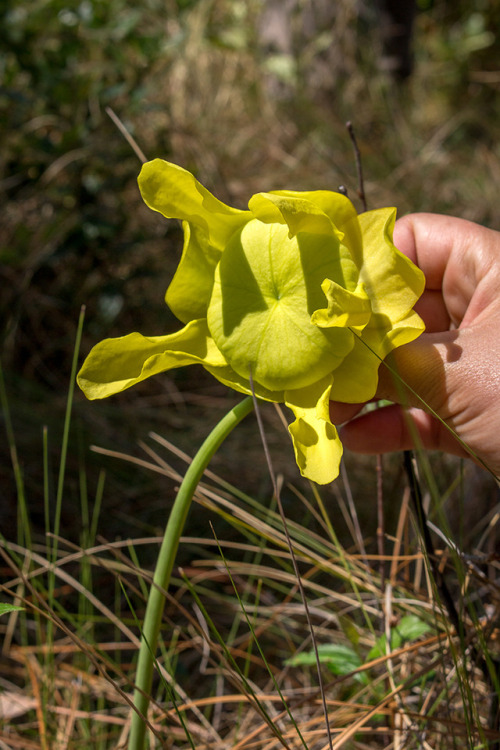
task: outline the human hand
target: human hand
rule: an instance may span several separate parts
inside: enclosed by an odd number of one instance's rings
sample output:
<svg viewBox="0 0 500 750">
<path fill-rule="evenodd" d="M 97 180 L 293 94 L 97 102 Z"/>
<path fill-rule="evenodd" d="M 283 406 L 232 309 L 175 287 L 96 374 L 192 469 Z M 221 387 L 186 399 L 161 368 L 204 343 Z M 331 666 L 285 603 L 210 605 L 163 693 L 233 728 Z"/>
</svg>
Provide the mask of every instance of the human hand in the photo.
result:
<svg viewBox="0 0 500 750">
<path fill-rule="evenodd" d="M 471 455 L 444 425 L 423 406 L 423 402 L 455 432 L 480 463 L 484 463 L 495 475 L 500 476 L 500 233 L 458 218 L 422 213 L 404 217 L 395 224 L 394 244 L 423 270 L 426 277 L 426 288 L 415 308 L 426 324 L 426 332 L 415 341 L 397 349 L 386 359 L 389 367 L 394 369 L 411 390 L 405 389 L 386 366 L 382 365 L 376 399 L 387 399 L 396 403 L 354 418 L 363 406 L 331 402 L 331 418 L 334 423 L 346 422 L 341 431 L 342 443 L 353 451 L 373 454 L 408 449 L 415 446 L 415 431 L 420 446 L 463 456 Z"/>
</svg>

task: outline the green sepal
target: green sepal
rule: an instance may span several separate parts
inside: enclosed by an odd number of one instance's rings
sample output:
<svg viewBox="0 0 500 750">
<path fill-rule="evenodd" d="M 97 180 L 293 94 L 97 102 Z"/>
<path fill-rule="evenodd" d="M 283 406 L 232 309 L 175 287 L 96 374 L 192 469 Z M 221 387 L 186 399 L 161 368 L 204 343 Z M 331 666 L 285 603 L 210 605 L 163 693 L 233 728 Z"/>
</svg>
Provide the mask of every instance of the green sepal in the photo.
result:
<svg viewBox="0 0 500 750">
<path fill-rule="evenodd" d="M 122 391 L 156 374 L 175 368 L 193 364 L 202 364 L 211 367 L 225 367 L 227 363 L 210 336 L 205 320 L 193 321 L 176 333 L 164 336 L 146 337 L 138 333 L 132 333 L 123 337 L 103 340 L 93 348 L 87 357 L 77 377 L 77 383 L 90 400 L 104 398 Z"/>
<path fill-rule="evenodd" d="M 168 218 L 182 219 L 196 225 L 205 231 L 212 246 L 222 251 L 229 237 L 251 217 L 248 211 L 244 211 L 230 207 L 217 199 L 189 172 L 178 166 L 160 159 L 155 159 L 144 164 L 139 175 L 138 182 L 142 197 L 148 206 Z"/>
<path fill-rule="evenodd" d="M 387 316 L 392 323 L 403 320 L 421 295 L 425 287 L 425 277 L 422 271 L 394 246 L 392 237 L 396 215 L 396 208 L 383 208 L 363 213 L 358 217 L 363 237 L 363 265 L 360 271 L 360 281 L 363 282 L 374 312 Z"/>
<path fill-rule="evenodd" d="M 210 244 L 206 231 L 195 224 L 184 221 L 184 244 L 182 256 L 173 278 L 166 292 L 165 301 L 177 318 L 185 324 L 199 318 L 205 318 L 213 287 L 215 270 L 221 256 L 221 252 Z"/>
</svg>

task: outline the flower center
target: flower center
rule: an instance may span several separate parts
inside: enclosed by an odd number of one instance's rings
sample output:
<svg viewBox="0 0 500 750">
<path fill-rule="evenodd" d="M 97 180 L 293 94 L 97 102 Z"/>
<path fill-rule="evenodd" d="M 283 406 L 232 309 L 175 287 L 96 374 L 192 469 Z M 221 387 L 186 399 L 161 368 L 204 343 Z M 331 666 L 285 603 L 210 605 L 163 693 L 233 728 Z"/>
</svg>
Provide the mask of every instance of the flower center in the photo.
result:
<svg viewBox="0 0 500 750">
<path fill-rule="evenodd" d="M 287 226 L 251 220 L 229 240 L 216 270 L 213 290 L 207 313 L 208 326 L 216 344 L 231 366 L 240 376 L 248 378 L 250 369 L 254 380 L 270 390 L 286 390 L 306 387 L 335 369 L 353 346 L 353 335 L 347 328 L 321 329 L 311 323 L 311 316 L 314 311 L 325 306 L 325 297 L 320 285 L 326 277 L 343 283 L 338 239 L 333 235 L 300 234 L 290 240 Z"/>
</svg>

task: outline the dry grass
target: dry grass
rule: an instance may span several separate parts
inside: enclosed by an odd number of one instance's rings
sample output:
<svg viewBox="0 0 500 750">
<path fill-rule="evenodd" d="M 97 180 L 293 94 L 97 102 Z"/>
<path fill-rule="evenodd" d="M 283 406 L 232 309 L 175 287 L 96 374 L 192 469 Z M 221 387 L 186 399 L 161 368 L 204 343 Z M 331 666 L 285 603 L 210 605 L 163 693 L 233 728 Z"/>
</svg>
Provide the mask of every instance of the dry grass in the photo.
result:
<svg viewBox="0 0 500 750">
<path fill-rule="evenodd" d="M 499 618 L 498 561 L 478 548 L 476 557 L 455 559 L 451 548 L 438 549 L 440 564 L 456 598 L 462 630 L 457 634 L 431 580 L 410 518 L 408 493 L 404 490 L 395 532 L 385 538 L 385 584 L 380 579 L 382 559 L 372 551 L 376 543 L 357 538 L 345 488 L 337 487 L 337 496 L 296 492 L 297 500 L 310 519 L 307 526 L 292 520 L 289 525 L 318 644 L 339 644 L 359 659 L 358 666 L 332 660 L 333 675 L 324 664 L 325 693 L 333 748 L 480 748 L 499 736 L 490 726 L 491 689 L 473 653 L 496 655 Z M 150 721 L 152 747 L 209 749 L 296 748 L 327 750 L 329 745 L 314 667 L 286 665 L 286 660 L 311 650 L 311 639 L 279 516 L 268 505 L 257 502 L 209 471 L 195 498 L 199 505 L 224 522 L 224 537 L 184 537 L 181 555 L 188 562 L 177 571 L 164 618 Z M 18 629 L 19 614 L 4 619 L 3 722 L 0 738 L 7 747 L 59 748 L 126 747 L 134 673 L 132 656 L 138 645 L 137 618 L 141 618 L 151 574 L 139 564 L 144 548 L 156 546 L 159 537 L 98 543 L 84 550 L 61 541 L 58 563 L 52 566 L 42 545 L 30 551 L 6 540 L 0 545 L 5 563 L 3 592 L 27 607 L 18 644 L 11 641 Z M 128 457 L 178 482 L 180 474 L 169 465 L 168 444 L 154 436 L 147 460 Z M 330 519 L 340 512 L 345 514 L 355 537 L 346 545 L 340 545 Z M 410 615 L 418 620 L 420 636 L 395 641 L 398 625 Z M 483 533 L 484 550 L 497 539 L 497 516 L 492 516 Z M 48 576 L 56 575 L 56 601 L 47 603 Z M 46 645 L 47 619 L 55 623 L 54 641 Z"/>
</svg>

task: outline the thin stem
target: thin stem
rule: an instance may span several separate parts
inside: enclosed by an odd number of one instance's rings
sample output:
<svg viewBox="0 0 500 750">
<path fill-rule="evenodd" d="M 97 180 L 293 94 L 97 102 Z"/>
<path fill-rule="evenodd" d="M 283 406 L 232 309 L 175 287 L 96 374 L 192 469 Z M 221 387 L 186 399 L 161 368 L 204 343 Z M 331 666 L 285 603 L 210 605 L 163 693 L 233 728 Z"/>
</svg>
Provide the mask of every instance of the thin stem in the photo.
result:
<svg viewBox="0 0 500 750">
<path fill-rule="evenodd" d="M 79 353 L 82 336 L 85 313 L 85 306 L 81 306 L 74 349 L 66 409 L 61 450 L 61 454 L 56 497 L 56 505 L 54 517 L 54 547 L 52 553 L 54 562 L 56 561 L 57 553 L 57 539 L 59 535 L 64 486 L 71 417 L 75 386 Z"/>
<path fill-rule="evenodd" d="M 363 211 L 367 211 L 367 204 L 364 186 L 364 180 L 362 164 L 360 152 L 353 126 L 351 121 L 349 121 L 345 124 L 353 146 L 356 166 L 358 179 L 358 195 L 362 203 Z"/>
<path fill-rule="evenodd" d="M 131 135 L 121 120 L 111 107 L 106 107 L 105 110 L 108 115 L 125 139 L 139 159 L 143 163 L 147 162 L 147 158 L 135 140 Z"/>
<path fill-rule="evenodd" d="M 427 518 L 423 504 L 422 493 L 420 485 L 414 467 L 414 459 L 412 451 L 406 450 L 403 454 L 404 467 L 406 473 L 410 491 L 410 495 L 419 529 L 422 537 L 426 555 L 429 561 L 437 588 L 448 613 L 451 622 L 457 633 L 460 633 L 463 628 L 460 619 L 455 603 L 439 565 L 437 563 L 437 559 L 434 546 L 427 523 Z"/>
<path fill-rule="evenodd" d="M 23 474 L 17 451 L 15 436 L 10 411 L 6 387 L 4 379 L 2 364 L 0 359 L 0 405 L 4 420 L 7 436 L 7 443 L 9 447 L 12 466 L 16 485 L 18 510 L 17 518 L 18 534 L 18 539 L 20 544 L 25 544 L 26 549 L 31 549 L 31 530 L 27 506 Z"/>
<path fill-rule="evenodd" d="M 140 644 L 134 698 L 135 711 L 132 716 L 128 750 L 145 750 L 146 724 L 143 717 L 146 717 L 149 705 L 154 663 L 165 600 L 180 539 L 195 490 L 208 464 L 224 440 L 243 418 L 249 414 L 253 407 L 253 397 L 249 396 L 233 408 L 216 426 L 201 446 L 190 465 L 182 482 L 172 507 L 159 554 L 146 609 Z"/>
<path fill-rule="evenodd" d="M 80 310 L 73 355 L 70 379 L 67 398 L 60 459 L 53 525 L 53 543 L 49 558 L 55 565 L 57 561 L 61 517 L 69 440 L 69 436 L 76 378 L 78 361 L 86 308 L 83 304 Z M 51 574 L 48 580 L 48 602 L 53 606 L 55 593 L 55 575 Z M 52 641 L 54 624 L 50 618 L 47 625 L 46 642 L 49 645 Z M 46 533 L 50 533 L 50 526 L 46 525 Z M 46 508 L 45 512 L 48 520 L 48 512 Z M 47 490 L 46 500 L 49 499 Z"/>
<path fill-rule="evenodd" d="M 410 494 L 426 554 L 431 568 L 435 584 L 446 609 L 449 619 L 457 634 L 466 633 L 466 622 L 461 620 L 453 598 L 440 567 L 437 563 L 437 558 L 429 527 L 427 518 L 423 504 L 421 487 L 414 466 L 414 459 L 412 451 L 406 450 L 404 454 L 404 466 L 410 490 Z M 470 645 L 471 660 L 480 667 L 485 679 L 491 690 L 491 697 L 489 721 L 489 727 L 498 731 L 499 720 L 498 711 L 499 694 L 498 689 L 498 677 L 500 673 L 499 660 L 492 657 L 486 658 L 479 650 L 474 643 Z M 496 741 L 491 747 L 495 750 L 500 749 L 500 741 Z"/>
<path fill-rule="evenodd" d="M 382 457 L 379 453 L 377 456 L 376 470 L 377 484 L 377 543 L 379 558 L 379 563 L 380 585 L 383 593 L 385 590 L 386 567 L 385 564 L 385 528 L 384 509 L 383 486 L 383 474 Z"/>
<path fill-rule="evenodd" d="M 261 415 L 256 396 L 254 391 L 252 374 L 250 369 L 249 377 L 256 416 L 265 456 L 269 472 L 273 487 L 274 494 L 277 504 L 294 571 L 304 608 L 304 612 L 310 633 L 313 649 L 315 656 L 318 678 L 318 684 L 321 694 L 326 728 L 326 732 L 330 749 L 333 750 L 333 744 L 325 693 L 317 644 L 306 595 L 289 531 L 287 522 L 278 486 L 273 468 Z M 300 736 L 303 743 L 304 741 L 301 734 Z"/>
</svg>

